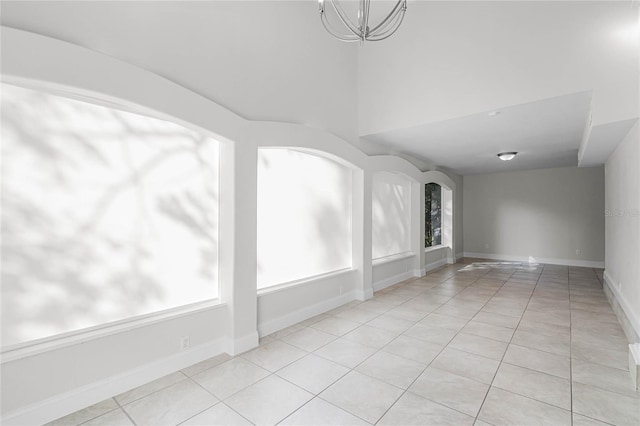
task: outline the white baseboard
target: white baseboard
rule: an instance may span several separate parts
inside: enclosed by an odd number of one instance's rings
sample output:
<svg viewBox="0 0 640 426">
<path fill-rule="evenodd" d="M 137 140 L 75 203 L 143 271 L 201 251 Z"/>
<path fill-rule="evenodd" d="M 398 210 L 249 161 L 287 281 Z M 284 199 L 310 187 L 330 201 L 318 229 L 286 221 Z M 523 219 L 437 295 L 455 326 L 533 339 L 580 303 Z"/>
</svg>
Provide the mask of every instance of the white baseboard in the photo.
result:
<svg viewBox="0 0 640 426">
<path fill-rule="evenodd" d="M 356 295 L 356 291 L 351 291 L 341 295 L 295 311 L 278 318 L 262 323 L 258 324 L 258 331 L 260 336 L 265 336 L 315 316 L 336 308 L 355 299 Z"/>
<path fill-rule="evenodd" d="M 374 292 L 373 288 L 369 288 L 363 291 L 361 290 L 356 290 L 355 292 L 355 296 L 356 300 L 363 301 L 367 300 L 373 297 Z"/>
<path fill-rule="evenodd" d="M 463 255 L 466 258 L 477 258 L 495 260 L 526 262 L 535 261 L 531 263 L 536 263 L 560 265 L 596 268 L 604 268 L 604 261 L 594 261 L 556 258 L 547 258 L 528 256 L 517 256 L 497 254 L 472 252 L 464 252 Z"/>
<path fill-rule="evenodd" d="M 207 343 L 125 372 L 63 393 L 9 413 L 3 416 L 1 423 L 5 425 L 27 425 L 44 424 L 129 390 L 194 364 L 225 352 L 225 342 L 223 338 Z"/>
<path fill-rule="evenodd" d="M 438 268 L 445 265 L 449 263 L 447 258 L 445 258 L 425 265 L 425 271 L 428 272 Z"/>
<path fill-rule="evenodd" d="M 627 322 L 635 332 L 636 336 L 640 336 L 640 317 L 638 313 L 634 312 L 628 300 L 621 295 L 620 290 L 620 284 L 614 280 L 606 270 L 603 275 L 604 281 L 604 285 L 606 285 L 615 299 L 617 303 L 622 309 L 622 314 L 626 316 L 626 320 Z M 622 323 L 625 319 L 619 319 Z"/>
<path fill-rule="evenodd" d="M 634 343 L 629 345 L 629 370 L 631 374 L 633 384 L 636 391 L 640 388 L 640 343 Z"/>
<path fill-rule="evenodd" d="M 373 290 L 378 291 L 415 276 L 414 270 L 412 270 L 378 281 L 373 284 Z"/>
<path fill-rule="evenodd" d="M 416 277 L 422 277 L 426 275 L 426 272 L 425 268 L 420 268 L 422 269 L 414 269 L 413 272 L 413 276 Z"/>
<path fill-rule="evenodd" d="M 245 352 L 249 350 L 253 349 L 259 345 L 259 336 L 257 331 L 256 331 L 240 338 L 232 339 L 228 339 L 227 344 L 227 348 L 226 352 L 230 355 L 234 356 Z"/>
</svg>

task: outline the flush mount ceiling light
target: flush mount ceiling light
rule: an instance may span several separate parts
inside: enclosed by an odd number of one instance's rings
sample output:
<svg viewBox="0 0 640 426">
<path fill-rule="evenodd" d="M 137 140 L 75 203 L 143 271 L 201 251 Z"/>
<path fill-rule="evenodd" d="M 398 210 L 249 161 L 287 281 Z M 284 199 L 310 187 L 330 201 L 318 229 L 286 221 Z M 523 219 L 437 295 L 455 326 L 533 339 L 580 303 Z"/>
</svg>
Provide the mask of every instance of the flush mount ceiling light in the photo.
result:
<svg viewBox="0 0 640 426">
<path fill-rule="evenodd" d="M 406 10 L 406 0 L 397 0 L 396 4 L 385 17 L 378 23 L 373 23 L 369 21 L 370 15 L 370 4 L 371 0 L 359 0 L 359 2 L 335 0 L 319 0 L 319 10 L 322 23 L 327 31 L 336 38 L 342 41 L 350 42 L 379 41 L 386 39 L 395 33 L 401 24 Z M 356 2 L 358 6 L 357 12 L 354 9 L 352 14 L 345 12 L 345 6 L 353 9 Z M 325 3 L 329 3 L 331 7 L 325 8 Z"/>
<path fill-rule="evenodd" d="M 517 152 L 505 152 L 497 154 L 498 158 L 504 161 L 508 161 L 513 159 L 516 156 Z"/>
</svg>

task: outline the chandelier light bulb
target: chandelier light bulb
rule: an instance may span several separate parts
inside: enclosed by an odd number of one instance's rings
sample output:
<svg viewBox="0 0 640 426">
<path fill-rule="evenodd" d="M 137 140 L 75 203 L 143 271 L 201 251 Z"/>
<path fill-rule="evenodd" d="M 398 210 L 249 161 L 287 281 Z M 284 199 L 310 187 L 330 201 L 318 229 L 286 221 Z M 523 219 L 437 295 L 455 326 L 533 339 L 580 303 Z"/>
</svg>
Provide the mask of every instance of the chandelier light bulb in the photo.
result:
<svg viewBox="0 0 640 426">
<path fill-rule="evenodd" d="M 503 153 L 496 154 L 500 160 L 507 161 L 511 160 L 516 156 L 517 152 L 503 152 Z"/>
</svg>

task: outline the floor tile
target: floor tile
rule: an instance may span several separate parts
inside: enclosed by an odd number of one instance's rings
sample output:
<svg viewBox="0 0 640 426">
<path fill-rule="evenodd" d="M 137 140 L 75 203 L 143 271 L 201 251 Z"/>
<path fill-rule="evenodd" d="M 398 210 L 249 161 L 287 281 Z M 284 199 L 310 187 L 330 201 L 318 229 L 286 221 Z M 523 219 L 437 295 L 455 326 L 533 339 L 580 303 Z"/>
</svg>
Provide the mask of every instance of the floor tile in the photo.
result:
<svg viewBox="0 0 640 426">
<path fill-rule="evenodd" d="M 574 412 L 572 416 L 573 420 L 573 426 L 608 426 L 609 424 L 575 413 Z"/>
<path fill-rule="evenodd" d="M 623 370 L 628 371 L 628 351 L 612 350 L 596 346 L 588 345 L 580 343 L 573 343 L 571 346 L 571 357 L 595 364 L 598 364 Z"/>
<path fill-rule="evenodd" d="M 418 323 L 406 330 L 403 334 L 407 336 L 423 340 L 442 345 L 448 344 L 458 332 L 458 331 L 447 328 L 433 326 L 429 326 Z"/>
<path fill-rule="evenodd" d="M 184 380 L 164 389 L 137 400 L 123 407 L 127 414 L 132 418 L 136 425 L 174 425 L 190 418 L 217 403 L 218 399 L 190 380 Z"/>
<path fill-rule="evenodd" d="M 561 335 L 559 336 L 547 336 L 520 330 L 516 330 L 511 342 L 512 343 L 518 345 L 540 350 L 565 356 L 569 356 L 570 352 L 570 341 L 569 337 Z"/>
<path fill-rule="evenodd" d="M 387 312 L 388 315 L 394 316 L 405 319 L 411 321 L 418 321 L 425 317 L 429 312 L 422 309 L 407 307 L 403 305 L 398 305 L 400 306 L 395 307 Z"/>
<path fill-rule="evenodd" d="M 278 371 L 276 374 L 281 377 L 316 395 L 350 371 L 348 368 L 313 354 L 310 354 Z"/>
<path fill-rule="evenodd" d="M 300 330 L 281 338 L 281 340 L 300 349 L 310 352 L 314 351 L 319 348 L 336 339 L 335 335 L 323 332 L 310 327 L 303 328 L 305 329 Z"/>
<path fill-rule="evenodd" d="M 569 357 L 555 354 L 521 346 L 510 344 L 503 359 L 503 362 L 538 371 L 566 379 L 570 379 L 571 375 L 571 361 Z"/>
<path fill-rule="evenodd" d="M 397 355 L 425 364 L 425 365 L 429 363 L 441 352 L 444 345 L 429 342 L 402 335 L 401 335 L 383 348 L 383 351 Z"/>
<path fill-rule="evenodd" d="M 414 322 L 386 314 L 383 314 L 368 322 L 367 325 L 381 329 L 394 332 L 402 332 L 414 325 Z"/>
<path fill-rule="evenodd" d="M 435 313 L 431 313 L 426 317 L 419 322 L 420 324 L 428 326 L 436 326 L 451 329 L 455 331 L 459 331 L 461 329 L 466 325 L 468 321 L 464 319 Z"/>
<path fill-rule="evenodd" d="M 225 402 L 232 409 L 255 424 L 268 425 L 274 425 L 288 416 L 312 398 L 312 394 L 274 375 L 272 375 L 248 387 L 228 398 Z"/>
<path fill-rule="evenodd" d="M 176 372 L 136 388 L 118 395 L 115 398 L 120 405 L 125 405 L 159 390 L 163 389 L 188 378 L 182 373 Z"/>
<path fill-rule="evenodd" d="M 82 423 L 82 426 L 134 426 L 134 424 L 131 420 L 125 413 L 122 409 L 118 409 L 105 414 L 104 414 L 85 423 Z"/>
<path fill-rule="evenodd" d="M 567 339 L 569 339 L 570 333 L 570 327 L 561 325 L 535 321 L 528 319 L 523 318 L 520 322 L 517 329 L 518 330 L 546 336 L 566 336 Z"/>
<path fill-rule="evenodd" d="M 640 398 L 640 391 L 636 391 L 633 385 L 630 372 L 618 369 L 590 363 L 575 358 L 572 363 L 572 380 L 579 383 L 636 398 Z"/>
<path fill-rule="evenodd" d="M 369 347 L 353 341 L 342 338 L 340 338 L 328 344 L 313 353 L 317 355 L 352 369 L 376 352 L 376 349 Z"/>
<path fill-rule="evenodd" d="M 362 323 L 366 323 L 382 314 L 378 312 L 370 311 L 359 307 L 355 307 L 348 310 L 335 315 L 338 318 L 344 319 L 355 322 Z"/>
<path fill-rule="evenodd" d="M 338 336 L 341 336 L 353 330 L 361 325 L 360 323 L 339 318 L 334 317 L 330 317 L 320 321 L 310 326 L 318 330 Z"/>
<path fill-rule="evenodd" d="M 477 415 L 489 388 L 489 384 L 485 384 L 433 367 L 429 367 L 413 384 L 408 390 L 418 395 L 474 417 Z"/>
<path fill-rule="evenodd" d="M 284 420 L 278 425 L 285 426 L 366 426 L 371 424 L 327 402 L 320 398 L 314 398 Z"/>
<path fill-rule="evenodd" d="M 514 329 L 516 328 L 521 318 L 516 318 L 509 316 L 493 313 L 481 311 L 476 314 L 472 321 L 476 321 Z"/>
<path fill-rule="evenodd" d="M 219 355 L 212 357 L 183 369 L 182 368 L 182 372 L 186 375 L 190 377 L 203 371 L 221 364 L 233 358 L 229 355 L 225 353 Z"/>
<path fill-rule="evenodd" d="M 378 349 L 383 347 L 397 337 L 399 333 L 380 329 L 366 325 L 363 325 L 343 336 L 344 339 L 355 341 L 364 345 Z"/>
<path fill-rule="evenodd" d="M 551 313 L 545 313 L 534 311 L 526 311 L 522 317 L 523 320 L 529 320 L 533 322 L 540 322 L 559 325 L 564 326 L 569 326 L 571 322 L 571 316 L 568 312 L 563 314 Z"/>
<path fill-rule="evenodd" d="M 572 388 L 573 396 L 573 412 L 608 423 L 619 425 L 636 425 L 640 424 L 640 399 L 626 396 L 578 383 L 574 383 Z"/>
<path fill-rule="evenodd" d="M 113 398 L 111 398 L 90 406 L 48 423 L 47 426 L 74 426 L 105 414 L 120 407 Z"/>
<path fill-rule="evenodd" d="M 220 399 L 224 399 L 244 388 L 260 380 L 269 375 L 268 371 L 240 357 L 236 357 L 229 361 L 211 369 L 202 372 L 194 376 L 193 379 L 210 392 Z"/>
<path fill-rule="evenodd" d="M 423 398 L 410 392 L 406 392 L 398 401 L 384 416 L 377 425 L 387 425 L 391 426 L 402 425 L 419 425 L 460 426 L 473 425 L 474 418 L 461 413 L 444 406 Z"/>
<path fill-rule="evenodd" d="M 502 363 L 493 381 L 492 386 L 499 388 L 549 404 L 554 405 L 567 410 L 571 410 L 571 385 L 569 380 L 505 363 Z"/>
<path fill-rule="evenodd" d="M 499 362 L 495 360 L 446 347 L 442 352 L 433 362 L 431 365 L 438 368 L 487 384 L 491 383 L 498 368 Z"/>
<path fill-rule="evenodd" d="M 507 343 L 500 341 L 461 332 L 449 343 L 448 347 L 471 353 L 500 361 L 502 358 L 507 347 Z"/>
<path fill-rule="evenodd" d="M 446 315 L 450 316 L 464 319 L 469 320 L 475 316 L 480 309 L 472 309 L 445 304 L 439 308 L 434 311 L 434 313 L 442 315 Z"/>
<path fill-rule="evenodd" d="M 478 416 L 479 419 L 495 426 L 530 425 L 571 425 L 571 412 L 551 405 L 493 387 L 489 391 L 489 392 Z"/>
<path fill-rule="evenodd" d="M 191 418 L 179 426 L 250 426 L 253 424 L 223 403 L 219 403 L 214 406 Z"/>
<path fill-rule="evenodd" d="M 382 351 L 379 351 L 358 366 L 356 370 L 362 373 L 398 387 L 405 389 L 420 375 L 427 365 L 396 355 Z"/>
<path fill-rule="evenodd" d="M 461 332 L 504 342 L 509 342 L 514 334 L 514 329 L 481 322 L 480 321 L 472 320 L 461 330 Z"/>
<path fill-rule="evenodd" d="M 301 358 L 306 355 L 306 352 L 293 346 L 281 341 L 276 341 L 260 346 L 253 350 L 242 354 L 241 357 L 269 371 L 274 372 L 296 360 Z"/>
<path fill-rule="evenodd" d="M 375 423 L 399 397 L 403 392 L 401 389 L 355 371 L 352 371 L 322 393 L 319 397 L 371 423 Z"/>
</svg>

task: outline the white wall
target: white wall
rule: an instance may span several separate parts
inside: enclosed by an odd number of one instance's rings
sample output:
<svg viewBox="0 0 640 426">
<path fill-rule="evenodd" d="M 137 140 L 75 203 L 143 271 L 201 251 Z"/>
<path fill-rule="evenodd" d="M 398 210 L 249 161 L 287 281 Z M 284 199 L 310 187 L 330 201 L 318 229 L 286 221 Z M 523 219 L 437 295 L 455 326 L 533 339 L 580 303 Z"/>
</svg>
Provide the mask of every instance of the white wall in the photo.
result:
<svg viewBox="0 0 640 426">
<path fill-rule="evenodd" d="M 3 1 L 1 21 L 2 25 L 33 32 L 77 44 L 119 59 L 162 76 L 217 103 L 247 119 L 296 123 L 322 129 L 353 141 L 357 133 L 356 92 L 357 45 L 340 42 L 327 35 L 319 20 L 317 2 L 309 1 L 204 1 L 187 2 L 159 1 L 147 2 Z"/>
<path fill-rule="evenodd" d="M 411 247 L 411 210 L 412 206 L 411 181 L 401 175 L 385 172 L 373 173 L 372 182 L 372 255 L 374 259 L 410 251 Z"/>
<path fill-rule="evenodd" d="M 464 251 L 466 257 L 501 257 L 507 260 L 526 260 L 533 256 L 538 262 L 594 266 L 602 266 L 604 259 L 604 171 L 602 167 L 587 168 L 564 168 L 491 174 L 464 177 L 464 202 L 463 209 L 464 231 Z M 581 254 L 576 254 L 576 250 L 581 250 Z"/>
<path fill-rule="evenodd" d="M 633 330 L 626 330 L 629 338 L 637 341 L 640 336 L 640 180 L 640 138 L 639 125 L 637 122 L 605 164 L 605 244 L 606 248 L 605 271 L 605 281 L 615 296 Z"/>
</svg>

